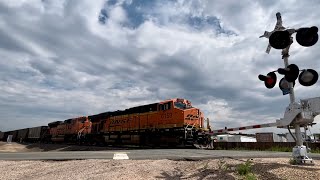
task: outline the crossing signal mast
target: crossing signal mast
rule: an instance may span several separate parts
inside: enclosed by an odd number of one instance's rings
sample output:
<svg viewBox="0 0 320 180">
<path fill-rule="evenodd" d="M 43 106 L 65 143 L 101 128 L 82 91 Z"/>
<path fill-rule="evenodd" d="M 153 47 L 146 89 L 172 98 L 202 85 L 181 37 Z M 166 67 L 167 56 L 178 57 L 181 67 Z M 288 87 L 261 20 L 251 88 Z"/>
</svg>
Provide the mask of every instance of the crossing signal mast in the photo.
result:
<svg viewBox="0 0 320 180">
<path fill-rule="evenodd" d="M 283 94 L 283 95 L 290 94 L 290 103 L 286 108 L 283 118 L 277 119 L 276 122 L 247 126 L 232 128 L 227 128 L 215 130 L 211 130 L 208 132 L 199 132 L 198 136 L 207 135 L 211 136 L 213 135 L 227 133 L 231 131 L 237 131 L 261 128 L 275 127 L 280 128 L 287 128 L 295 140 L 297 145 L 293 149 L 292 153 L 293 159 L 300 163 L 304 163 L 308 161 L 312 162 L 312 159 L 308 157 L 307 147 L 303 145 L 302 135 L 300 127 L 304 127 L 306 131 L 308 126 L 312 126 L 315 117 L 320 114 L 320 97 L 301 99 L 299 103 L 295 101 L 294 90 L 295 82 L 297 79 L 302 86 L 312 86 L 318 81 L 318 73 L 312 69 L 306 69 L 300 70 L 297 65 L 288 63 L 289 51 L 290 46 L 293 42 L 292 34 L 296 33 L 296 40 L 301 46 L 308 47 L 315 45 L 318 40 L 318 28 L 314 26 L 307 28 L 291 29 L 287 29 L 282 26 L 282 19 L 280 13 L 276 13 L 277 21 L 275 28 L 272 32 L 265 31 L 261 37 L 265 37 L 269 39 L 269 43 L 266 51 L 269 55 L 271 48 L 282 50 L 282 57 L 285 67 L 277 69 L 264 75 L 259 75 L 258 78 L 265 83 L 266 88 L 271 89 L 277 84 L 277 73 L 284 76 L 279 83 L 279 87 Z M 295 128 L 295 138 L 291 132 L 291 128 Z"/>
<path fill-rule="evenodd" d="M 290 103 L 286 110 L 284 117 L 279 120 L 275 123 L 278 127 L 282 126 L 287 128 L 291 134 L 290 127 L 294 127 L 296 138 L 292 137 L 296 140 L 296 145 L 293 149 L 293 158 L 299 162 L 313 161 L 307 156 L 307 148 L 303 144 L 302 136 L 300 127 L 306 127 L 314 122 L 314 117 L 320 114 L 320 97 L 307 99 L 303 100 L 299 103 L 295 102 L 294 87 L 297 79 L 302 86 L 312 86 L 318 81 L 318 73 L 312 69 L 306 69 L 300 70 L 296 64 L 289 64 L 288 62 L 290 45 L 293 43 L 293 39 L 292 35 L 296 32 L 296 40 L 301 46 L 308 47 L 315 45 L 318 40 L 318 29 L 316 26 L 299 28 L 300 29 L 287 29 L 283 27 L 282 22 L 281 14 L 276 12 L 277 24 L 272 32 L 265 31 L 261 37 L 269 38 L 269 43 L 267 47 L 266 53 L 270 53 L 271 48 L 282 50 L 282 58 L 284 61 L 285 68 L 279 68 L 265 75 L 259 75 L 258 78 L 265 83 L 265 85 L 268 89 L 272 89 L 276 85 L 277 79 L 276 71 L 279 74 L 284 76 L 279 83 L 279 87 L 283 94 L 283 95 L 290 94 Z"/>
</svg>

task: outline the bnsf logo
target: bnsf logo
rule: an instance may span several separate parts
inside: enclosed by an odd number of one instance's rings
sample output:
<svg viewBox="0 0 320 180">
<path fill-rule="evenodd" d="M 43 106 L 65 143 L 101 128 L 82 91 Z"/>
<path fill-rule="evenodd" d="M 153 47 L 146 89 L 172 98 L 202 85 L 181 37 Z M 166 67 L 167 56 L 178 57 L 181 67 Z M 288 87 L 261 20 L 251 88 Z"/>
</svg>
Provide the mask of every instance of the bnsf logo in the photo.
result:
<svg viewBox="0 0 320 180">
<path fill-rule="evenodd" d="M 197 115 L 196 115 L 188 114 L 185 119 L 186 120 L 196 120 L 200 117 Z"/>
<path fill-rule="evenodd" d="M 129 122 L 131 120 L 127 119 L 125 120 L 111 120 L 110 125 L 115 124 L 124 124 Z"/>
</svg>

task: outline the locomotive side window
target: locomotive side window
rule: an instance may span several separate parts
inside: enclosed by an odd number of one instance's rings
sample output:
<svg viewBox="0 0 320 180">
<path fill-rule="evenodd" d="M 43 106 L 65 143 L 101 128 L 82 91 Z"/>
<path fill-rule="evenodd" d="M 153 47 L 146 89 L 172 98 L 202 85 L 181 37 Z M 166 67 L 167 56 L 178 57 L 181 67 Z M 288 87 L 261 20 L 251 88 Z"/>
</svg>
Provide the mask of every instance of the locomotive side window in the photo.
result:
<svg viewBox="0 0 320 180">
<path fill-rule="evenodd" d="M 163 110 L 161 111 L 166 110 L 172 109 L 171 108 L 171 102 L 167 102 L 169 103 L 161 104 L 159 106 L 159 110 Z"/>
<path fill-rule="evenodd" d="M 165 110 L 163 108 L 163 104 L 159 104 L 159 109 L 160 111 Z"/>
</svg>

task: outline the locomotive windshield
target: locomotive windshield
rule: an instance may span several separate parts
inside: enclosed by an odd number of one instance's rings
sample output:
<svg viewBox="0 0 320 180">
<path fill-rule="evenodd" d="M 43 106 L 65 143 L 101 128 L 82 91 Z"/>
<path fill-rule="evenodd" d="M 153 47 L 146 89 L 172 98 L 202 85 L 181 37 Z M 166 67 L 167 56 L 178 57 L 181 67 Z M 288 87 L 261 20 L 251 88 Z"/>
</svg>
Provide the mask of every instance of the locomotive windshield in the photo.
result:
<svg viewBox="0 0 320 180">
<path fill-rule="evenodd" d="M 177 108 L 181 109 L 185 109 L 192 108 L 191 104 L 188 104 L 184 102 L 178 101 L 176 102 L 174 102 L 174 106 Z"/>
</svg>

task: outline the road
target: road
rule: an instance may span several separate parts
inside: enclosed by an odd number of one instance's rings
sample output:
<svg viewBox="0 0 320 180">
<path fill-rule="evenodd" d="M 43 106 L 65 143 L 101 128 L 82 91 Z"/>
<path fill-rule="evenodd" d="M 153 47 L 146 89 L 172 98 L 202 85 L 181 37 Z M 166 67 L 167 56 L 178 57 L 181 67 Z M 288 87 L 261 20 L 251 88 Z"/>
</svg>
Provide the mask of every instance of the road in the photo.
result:
<svg viewBox="0 0 320 180">
<path fill-rule="evenodd" d="M 75 151 L 53 152 L 55 151 L 47 152 L 4 152 L 0 153 L 0 160 L 64 160 L 87 159 L 132 159 L 134 160 L 157 159 L 188 160 L 213 159 L 225 157 L 238 158 L 291 158 L 291 152 L 278 152 L 256 151 L 252 151 L 212 150 L 186 149 L 149 149 L 143 150 L 139 150 L 116 150 L 98 151 Z M 310 157 L 316 160 L 320 160 L 320 154 L 310 154 Z"/>
</svg>

